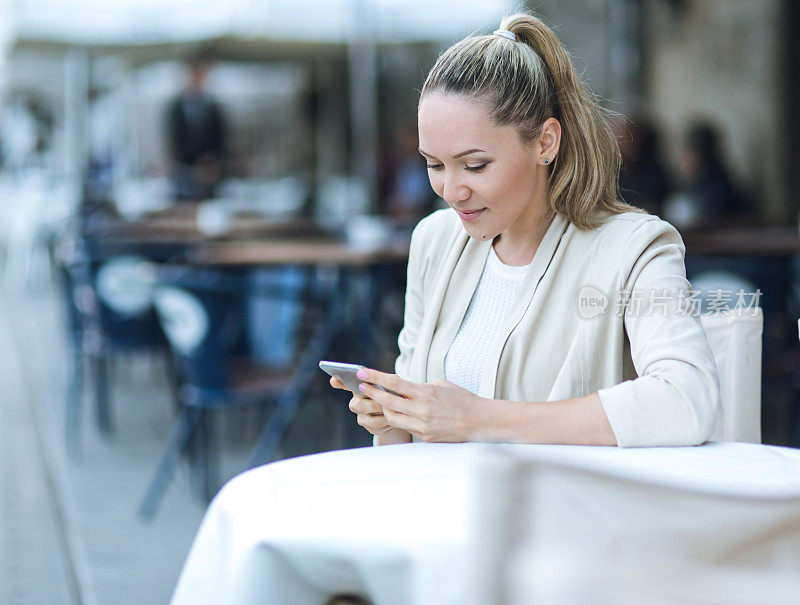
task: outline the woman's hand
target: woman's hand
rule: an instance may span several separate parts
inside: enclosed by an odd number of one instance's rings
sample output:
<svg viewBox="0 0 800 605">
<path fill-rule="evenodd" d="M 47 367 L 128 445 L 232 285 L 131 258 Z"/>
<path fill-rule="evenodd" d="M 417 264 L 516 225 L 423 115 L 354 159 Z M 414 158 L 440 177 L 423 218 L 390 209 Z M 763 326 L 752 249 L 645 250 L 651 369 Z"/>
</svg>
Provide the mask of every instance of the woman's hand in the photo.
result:
<svg viewBox="0 0 800 605">
<path fill-rule="evenodd" d="M 488 401 L 463 388 L 441 379 L 432 383 L 418 384 L 405 380 L 394 374 L 389 374 L 365 368 L 358 373 L 358 378 L 364 381 L 360 386 L 365 394 L 381 407 L 388 426 L 407 431 L 424 441 L 439 442 L 458 442 L 480 440 L 479 433 L 487 407 Z M 377 388 L 373 384 L 395 392 L 397 396 Z"/>
<path fill-rule="evenodd" d="M 410 441 L 407 432 L 396 429 L 389 425 L 379 404 L 372 400 L 355 395 L 350 399 L 349 409 L 357 415 L 357 423 L 372 434 L 378 437 L 382 443 L 401 443 Z M 333 388 L 349 391 L 342 382 L 335 377 L 331 377 L 330 384 Z"/>
</svg>

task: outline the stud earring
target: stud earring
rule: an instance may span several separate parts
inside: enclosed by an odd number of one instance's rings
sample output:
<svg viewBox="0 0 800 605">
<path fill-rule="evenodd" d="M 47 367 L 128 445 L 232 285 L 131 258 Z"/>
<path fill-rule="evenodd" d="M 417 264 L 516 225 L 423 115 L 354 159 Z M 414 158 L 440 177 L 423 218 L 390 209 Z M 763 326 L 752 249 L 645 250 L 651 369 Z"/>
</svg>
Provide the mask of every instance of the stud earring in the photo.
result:
<svg viewBox="0 0 800 605">
<path fill-rule="evenodd" d="M 548 158 L 545 158 L 543 161 L 544 165 L 548 165 L 550 161 Z"/>
</svg>

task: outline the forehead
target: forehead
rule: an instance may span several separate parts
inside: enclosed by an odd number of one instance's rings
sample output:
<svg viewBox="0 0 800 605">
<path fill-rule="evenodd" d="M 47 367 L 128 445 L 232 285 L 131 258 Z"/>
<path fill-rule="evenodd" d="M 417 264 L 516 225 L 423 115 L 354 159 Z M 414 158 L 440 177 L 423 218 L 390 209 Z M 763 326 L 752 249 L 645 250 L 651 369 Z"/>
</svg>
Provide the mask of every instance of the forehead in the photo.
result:
<svg viewBox="0 0 800 605">
<path fill-rule="evenodd" d="M 488 105 L 484 102 L 458 95 L 439 93 L 429 93 L 424 96 L 420 102 L 418 110 L 419 140 L 420 148 L 434 155 L 453 155 L 470 148 L 478 148 L 489 151 L 518 143 L 516 129 L 510 126 L 496 126 L 490 115 Z"/>
</svg>

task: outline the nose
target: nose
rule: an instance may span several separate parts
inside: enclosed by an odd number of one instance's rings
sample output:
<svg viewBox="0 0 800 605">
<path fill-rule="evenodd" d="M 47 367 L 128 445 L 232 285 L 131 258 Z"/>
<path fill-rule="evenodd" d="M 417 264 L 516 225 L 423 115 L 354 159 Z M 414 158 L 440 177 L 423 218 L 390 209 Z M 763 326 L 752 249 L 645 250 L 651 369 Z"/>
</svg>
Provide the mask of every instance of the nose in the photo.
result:
<svg viewBox="0 0 800 605">
<path fill-rule="evenodd" d="M 464 183 L 460 176 L 455 170 L 444 176 L 443 181 L 443 188 L 441 196 L 448 204 L 453 204 L 467 200 L 471 196 L 471 191 Z"/>
</svg>

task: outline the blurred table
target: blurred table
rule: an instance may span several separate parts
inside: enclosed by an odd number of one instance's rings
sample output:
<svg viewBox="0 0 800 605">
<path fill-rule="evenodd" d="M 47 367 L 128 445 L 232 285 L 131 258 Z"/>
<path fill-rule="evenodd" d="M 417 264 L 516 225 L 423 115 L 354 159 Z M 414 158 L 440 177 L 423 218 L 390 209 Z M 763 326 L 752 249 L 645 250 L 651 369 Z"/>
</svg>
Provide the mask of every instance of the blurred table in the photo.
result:
<svg viewBox="0 0 800 605">
<path fill-rule="evenodd" d="M 800 234 L 797 227 L 789 226 L 744 227 L 739 226 L 721 228 L 683 229 L 679 230 L 685 243 L 687 255 L 698 256 L 791 256 L 800 254 Z"/>
<path fill-rule="evenodd" d="M 800 450 L 741 443 L 709 443 L 699 447 L 630 449 L 576 446 L 454 444 L 411 444 L 323 453 L 262 466 L 232 479 L 211 504 L 192 545 L 173 596 L 172 605 L 230 604 L 320 604 L 335 593 L 366 595 L 376 605 L 402 604 L 529 603 L 530 592 L 514 601 L 488 595 L 489 585 L 513 567 L 507 557 L 525 550 L 521 541 L 546 545 L 535 568 L 524 567 L 523 584 L 535 576 L 539 581 L 558 582 L 561 598 L 544 603 L 646 602 L 642 601 L 570 600 L 564 588 L 587 589 L 576 582 L 578 568 L 569 566 L 553 575 L 555 561 L 592 552 L 587 565 L 594 570 L 616 558 L 624 563 L 607 577 L 605 589 L 622 590 L 642 565 L 674 589 L 675 565 L 688 564 L 697 580 L 739 579 L 716 588 L 716 596 L 739 594 L 743 599 L 672 598 L 657 602 L 750 602 L 743 595 L 755 586 L 763 602 L 793 602 L 787 584 L 800 591 Z M 498 455 L 531 464 L 523 474 L 504 475 Z M 595 528 L 587 533 L 573 522 L 578 519 Z M 503 562 L 494 571 L 493 549 Z M 777 590 L 786 600 L 772 600 Z M 511 493 L 521 485 L 520 497 Z"/>
<path fill-rule="evenodd" d="M 720 288 L 728 290 L 724 276 L 745 279 L 752 290 L 760 293 L 759 305 L 764 309 L 764 368 L 762 380 L 763 439 L 770 443 L 800 445 L 800 393 L 797 368 L 800 351 L 793 336 L 797 317 L 797 289 L 800 267 L 800 235 L 796 226 L 760 225 L 739 224 L 706 225 L 696 228 L 680 230 L 686 247 L 686 267 L 689 280 L 695 285 L 699 276 L 722 280 Z"/>
<path fill-rule="evenodd" d="M 300 237 L 335 238 L 309 218 L 268 218 L 257 214 L 240 212 L 226 215 L 202 217 L 203 207 L 197 204 L 177 204 L 164 210 L 148 214 L 132 221 L 110 216 L 93 222 L 87 235 L 112 240 L 116 243 L 174 243 L 192 245 L 211 240 L 230 240 L 260 238 L 296 238 Z"/>
<path fill-rule="evenodd" d="M 329 301 L 327 305 L 329 316 L 321 323 L 295 363 L 295 379 L 278 402 L 278 407 L 287 411 L 268 423 L 253 451 L 251 462 L 260 464 L 271 459 L 311 381 L 319 372 L 318 361 L 330 358 L 329 352 L 336 341 L 338 354 L 375 367 L 379 349 L 378 329 L 375 320 L 381 296 L 386 294 L 387 287 L 397 287 L 397 275 L 404 277 L 409 250 L 410 236 L 401 235 L 386 240 L 384 245 L 369 248 L 354 246 L 346 242 L 318 238 L 306 239 L 245 240 L 203 243 L 190 248 L 185 254 L 186 263 L 195 267 L 231 271 L 241 270 L 254 274 L 259 273 L 268 281 L 270 271 L 310 271 Z"/>
<path fill-rule="evenodd" d="M 406 263 L 408 259 L 409 241 L 402 241 L 371 249 L 361 249 L 344 242 L 305 238 L 288 241 L 271 240 L 235 241 L 203 244 L 196 247 L 187 253 L 187 259 L 194 264 L 223 266 L 274 265 L 314 265 L 362 268 L 385 263 Z"/>
</svg>

